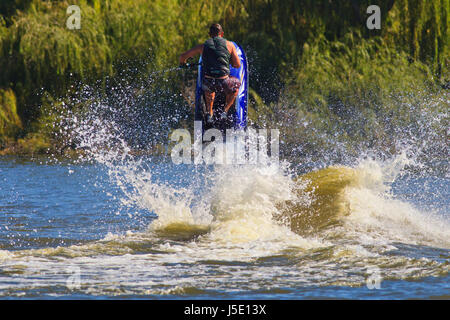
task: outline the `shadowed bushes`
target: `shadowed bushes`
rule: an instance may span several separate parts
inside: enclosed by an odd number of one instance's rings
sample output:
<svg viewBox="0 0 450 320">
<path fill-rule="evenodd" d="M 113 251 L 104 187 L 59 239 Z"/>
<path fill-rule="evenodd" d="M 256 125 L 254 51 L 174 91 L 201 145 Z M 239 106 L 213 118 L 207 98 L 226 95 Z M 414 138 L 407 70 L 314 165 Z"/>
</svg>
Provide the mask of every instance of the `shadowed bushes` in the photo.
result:
<svg viewBox="0 0 450 320">
<path fill-rule="evenodd" d="M 0 139 L 7 137 L 15 137 L 19 132 L 22 128 L 22 124 L 19 117 L 17 113 L 17 103 L 15 95 L 11 89 L 0 89 Z"/>
</svg>

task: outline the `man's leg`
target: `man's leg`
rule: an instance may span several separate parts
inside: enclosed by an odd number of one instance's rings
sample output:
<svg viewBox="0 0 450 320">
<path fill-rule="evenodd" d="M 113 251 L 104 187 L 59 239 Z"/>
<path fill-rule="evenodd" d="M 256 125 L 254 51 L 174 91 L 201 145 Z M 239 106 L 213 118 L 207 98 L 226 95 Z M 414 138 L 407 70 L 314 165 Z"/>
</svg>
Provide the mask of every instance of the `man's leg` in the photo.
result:
<svg viewBox="0 0 450 320">
<path fill-rule="evenodd" d="M 226 97 L 226 103 L 225 110 L 224 108 L 225 113 L 227 113 L 229 109 L 230 109 L 234 102 L 237 95 L 238 95 L 238 91 L 236 90 L 233 94 L 233 92 L 227 94 Z"/>
<path fill-rule="evenodd" d="M 209 112 L 211 117 L 213 116 L 213 107 L 215 96 L 215 92 L 204 91 L 206 107 L 208 111 Z"/>
<path fill-rule="evenodd" d="M 225 108 L 224 110 L 226 114 L 233 104 L 238 94 L 240 85 L 240 81 L 236 78 L 231 76 L 224 81 L 224 90 L 226 95 L 226 99 Z"/>
</svg>

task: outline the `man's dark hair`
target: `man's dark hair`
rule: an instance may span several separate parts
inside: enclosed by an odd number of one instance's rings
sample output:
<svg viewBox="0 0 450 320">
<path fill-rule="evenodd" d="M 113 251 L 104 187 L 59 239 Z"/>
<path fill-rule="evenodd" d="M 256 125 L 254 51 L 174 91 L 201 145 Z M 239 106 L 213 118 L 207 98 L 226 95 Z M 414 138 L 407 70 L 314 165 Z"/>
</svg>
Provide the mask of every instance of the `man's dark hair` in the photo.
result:
<svg viewBox="0 0 450 320">
<path fill-rule="evenodd" d="M 210 27 L 209 31 L 209 35 L 212 37 L 217 37 L 223 30 L 220 24 L 212 24 Z"/>
</svg>

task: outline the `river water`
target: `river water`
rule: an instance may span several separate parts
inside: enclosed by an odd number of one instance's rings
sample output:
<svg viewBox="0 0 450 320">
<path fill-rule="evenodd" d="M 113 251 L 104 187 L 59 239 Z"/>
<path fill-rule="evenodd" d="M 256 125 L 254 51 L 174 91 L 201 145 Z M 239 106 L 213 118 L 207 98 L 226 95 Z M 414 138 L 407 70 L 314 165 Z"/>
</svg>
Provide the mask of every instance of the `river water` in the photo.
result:
<svg viewBox="0 0 450 320">
<path fill-rule="evenodd" d="M 176 165 L 164 158 L 136 157 L 112 161 L 55 161 L 50 158 L 23 159 L 18 157 L 1 157 L 0 162 L 0 298 L 141 298 L 172 299 L 176 298 L 233 299 L 291 299 L 336 298 L 369 299 L 449 298 L 450 278 L 449 177 L 402 174 L 401 158 L 387 161 L 362 160 L 353 167 L 330 167 L 304 175 L 294 173 L 283 166 L 266 166 L 246 165 L 234 166 Z"/>
</svg>

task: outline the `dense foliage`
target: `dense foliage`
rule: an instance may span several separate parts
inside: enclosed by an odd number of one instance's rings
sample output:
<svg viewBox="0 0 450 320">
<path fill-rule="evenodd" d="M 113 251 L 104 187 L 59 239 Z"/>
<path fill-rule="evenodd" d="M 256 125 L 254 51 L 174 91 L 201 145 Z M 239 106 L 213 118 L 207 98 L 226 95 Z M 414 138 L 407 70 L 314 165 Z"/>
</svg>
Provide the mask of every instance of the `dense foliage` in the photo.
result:
<svg viewBox="0 0 450 320">
<path fill-rule="evenodd" d="M 52 139 L 51 132 L 43 128 L 53 121 L 49 109 L 41 105 L 72 95 L 77 84 L 94 85 L 107 93 L 118 81 L 130 81 L 176 65 L 178 54 L 207 38 L 207 26 L 216 21 L 223 25 L 227 37 L 243 45 L 251 61 L 252 120 L 261 126 L 267 120 L 278 122 L 311 122 L 325 134 L 338 128 L 342 138 L 367 144 L 386 143 L 396 121 L 405 122 L 412 120 L 402 110 L 411 92 L 427 92 L 433 95 L 442 95 L 449 80 L 449 46 L 448 42 L 449 0 L 284 0 L 227 0 L 223 1 L 173 0 L 86 0 L 70 1 L 2 0 L 0 7 L 0 141 L 5 146 L 12 139 Z M 144 83 L 150 91 L 165 89 L 166 95 L 189 91 L 187 77 L 165 75 L 167 81 Z M 307 152 L 312 152 L 324 143 L 322 137 L 303 128 L 287 133 L 287 142 L 301 135 Z M 81 7 L 81 30 L 70 30 L 66 27 L 67 7 L 75 3 Z M 381 7 L 381 30 L 370 30 L 366 27 L 367 7 L 375 3 Z M 169 108 L 178 109 L 183 101 L 173 99 Z M 140 104 L 146 113 L 154 112 L 147 102 Z M 386 114 L 390 115 L 388 122 L 382 120 Z M 41 140 L 40 146 L 48 145 Z"/>
</svg>

